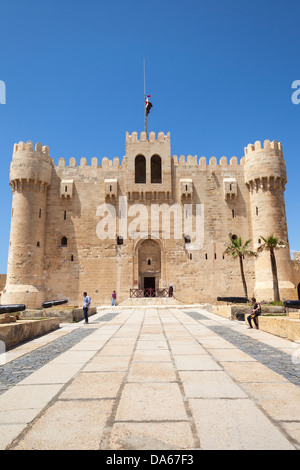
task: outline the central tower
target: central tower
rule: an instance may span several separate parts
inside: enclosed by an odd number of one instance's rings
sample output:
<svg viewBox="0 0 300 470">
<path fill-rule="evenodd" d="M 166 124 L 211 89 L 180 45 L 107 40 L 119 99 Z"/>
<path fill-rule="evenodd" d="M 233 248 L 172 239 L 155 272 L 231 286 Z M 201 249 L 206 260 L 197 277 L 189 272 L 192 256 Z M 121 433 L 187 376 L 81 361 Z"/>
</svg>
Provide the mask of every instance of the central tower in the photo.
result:
<svg viewBox="0 0 300 470">
<path fill-rule="evenodd" d="M 127 176 L 127 195 L 130 202 L 138 199 L 141 201 L 167 201 L 172 199 L 171 160 L 170 134 L 165 135 L 163 132 L 159 132 L 156 140 L 154 131 L 149 133 L 149 139 L 147 140 L 146 132 L 141 132 L 140 140 L 136 131 L 131 134 L 126 133 L 126 154 Z"/>
</svg>

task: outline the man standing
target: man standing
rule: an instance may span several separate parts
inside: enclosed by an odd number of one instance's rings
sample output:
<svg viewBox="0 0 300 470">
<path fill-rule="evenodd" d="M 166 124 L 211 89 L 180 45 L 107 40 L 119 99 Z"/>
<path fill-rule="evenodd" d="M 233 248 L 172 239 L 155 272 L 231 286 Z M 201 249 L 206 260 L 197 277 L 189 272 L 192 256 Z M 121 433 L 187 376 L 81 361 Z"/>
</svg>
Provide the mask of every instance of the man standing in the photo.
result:
<svg viewBox="0 0 300 470">
<path fill-rule="evenodd" d="M 91 301 L 90 297 L 88 296 L 86 292 L 84 292 L 83 297 L 84 297 L 83 304 L 83 311 L 85 322 L 83 323 L 87 324 L 88 322 L 88 311 Z"/>
<path fill-rule="evenodd" d="M 117 305 L 116 300 L 116 294 L 115 289 L 112 294 L 112 307 L 113 305 L 116 306 Z"/>
</svg>

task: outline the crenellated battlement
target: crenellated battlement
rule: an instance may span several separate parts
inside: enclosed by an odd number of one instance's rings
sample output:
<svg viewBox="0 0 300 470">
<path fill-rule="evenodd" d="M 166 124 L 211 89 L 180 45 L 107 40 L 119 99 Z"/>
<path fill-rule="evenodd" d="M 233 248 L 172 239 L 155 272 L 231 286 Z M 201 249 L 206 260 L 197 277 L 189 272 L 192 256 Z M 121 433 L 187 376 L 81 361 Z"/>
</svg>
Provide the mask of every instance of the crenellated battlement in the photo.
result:
<svg viewBox="0 0 300 470">
<path fill-rule="evenodd" d="M 238 162 L 238 157 L 233 156 L 228 160 L 226 156 L 220 158 L 219 163 L 215 156 L 210 157 L 208 160 L 205 156 L 200 157 L 199 162 L 196 154 L 195 156 L 189 155 L 188 156 L 182 155 L 178 156 L 173 154 L 172 158 L 174 166 L 185 167 L 194 166 L 198 167 L 217 166 L 233 166 L 244 165 L 244 157 Z M 58 168 L 102 168 L 106 170 L 121 170 L 125 164 L 126 158 L 125 156 L 120 162 L 120 157 L 115 157 L 111 159 L 103 157 L 100 165 L 97 157 L 92 157 L 90 166 L 87 162 L 87 158 L 83 157 L 78 161 L 73 157 L 69 158 L 68 164 L 66 158 L 60 157 L 58 161 Z"/>
<path fill-rule="evenodd" d="M 266 139 L 263 144 L 259 141 L 257 141 L 253 144 L 249 143 L 247 147 L 244 148 L 245 153 L 245 157 L 246 156 L 254 152 L 264 150 L 268 150 L 272 149 L 282 154 L 282 144 L 276 140 L 270 142 L 270 140 Z"/>
<path fill-rule="evenodd" d="M 100 165 L 97 157 L 91 157 L 91 165 L 88 165 L 87 159 L 83 156 L 80 161 L 78 166 L 77 161 L 74 157 L 69 158 L 69 162 L 68 166 L 65 158 L 61 157 L 58 162 L 58 168 L 96 168 L 102 168 L 106 170 L 116 170 L 121 169 L 125 162 L 125 156 L 121 162 L 118 156 L 111 159 L 106 158 L 108 157 L 103 157 Z"/>
<path fill-rule="evenodd" d="M 197 155 L 194 156 L 190 155 L 186 156 L 182 155 L 178 158 L 178 156 L 174 154 L 173 158 L 173 162 L 175 166 L 183 167 L 196 166 L 202 168 L 209 166 L 217 166 L 221 167 L 228 166 L 233 166 L 244 165 L 244 156 L 241 160 L 239 164 L 237 156 L 232 156 L 228 162 L 227 156 L 222 156 L 218 162 L 217 158 L 215 156 L 211 156 L 208 161 L 204 156 L 200 157 L 199 162 Z"/>
<path fill-rule="evenodd" d="M 147 138 L 146 132 L 144 132 L 144 131 L 140 133 L 140 139 L 138 139 L 138 133 L 134 131 L 130 135 L 129 132 L 126 132 L 126 143 L 130 143 L 147 142 L 160 142 L 158 143 L 170 142 L 170 131 L 166 134 L 163 133 L 165 132 L 159 132 L 157 136 L 157 140 L 156 137 L 155 132 L 151 131 L 149 134 L 148 139 Z"/>
<path fill-rule="evenodd" d="M 20 151 L 36 151 L 41 153 L 45 155 L 45 156 L 49 156 L 49 148 L 48 146 L 44 146 L 40 143 L 36 143 L 35 148 L 33 148 L 33 143 L 32 141 L 28 141 L 25 143 L 21 141 L 19 143 L 15 143 L 13 149 L 13 154 L 15 154 L 19 152 Z"/>
</svg>

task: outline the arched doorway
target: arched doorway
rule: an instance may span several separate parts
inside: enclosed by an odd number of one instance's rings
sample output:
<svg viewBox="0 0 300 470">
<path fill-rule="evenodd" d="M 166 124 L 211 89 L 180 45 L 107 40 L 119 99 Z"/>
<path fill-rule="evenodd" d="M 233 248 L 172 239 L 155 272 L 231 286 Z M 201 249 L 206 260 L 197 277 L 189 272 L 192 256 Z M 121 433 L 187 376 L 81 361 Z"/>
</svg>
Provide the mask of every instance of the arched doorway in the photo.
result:
<svg viewBox="0 0 300 470">
<path fill-rule="evenodd" d="M 159 244 L 155 240 L 149 239 L 145 239 L 140 245 L 138 251 L 138 260 L 139 282 L 139 288 L 144 290 L 144 296 L 155 296 L 155 292 L 159 287 L 159 283 L 161 276 L 161 250 Z"/>
<path fill-rule="evenodd" d="M 300 282 L 298 285 L 298 300 L 300 300 Z"/>
</svg>

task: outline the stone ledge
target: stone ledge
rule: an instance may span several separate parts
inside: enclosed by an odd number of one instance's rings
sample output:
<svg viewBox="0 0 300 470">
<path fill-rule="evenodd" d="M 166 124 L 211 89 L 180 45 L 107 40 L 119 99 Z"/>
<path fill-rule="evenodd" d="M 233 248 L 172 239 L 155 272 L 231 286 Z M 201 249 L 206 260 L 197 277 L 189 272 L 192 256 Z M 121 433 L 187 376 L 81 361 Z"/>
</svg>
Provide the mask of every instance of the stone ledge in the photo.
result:
<svg viewBox="0 0 300 470">
<path fill-rule="evenodd" d="M 54 330 L 59 328 L 59 318 L 46 318 L 44 319 L 18 320 L 14 323 L 0 324 L 0 340 L 4 342 L 6 350 L 7 350 L 24 342 L 35 338 L 41 336 Z"/>
<path fill-rule="evenodd" d="M 70 323 L 80 321 L 84 319 L 83 310 L 82 308 L 65 308 L 53 307 L 48 309 L 33 310 L 29 309 L 22 312 L 21 315 L 23 319 L 28 319 L 32 318 L 41 317 L 51 316 L 51 318 L 59 318 L 60 322 L 65 323 Z M 88 312 L 88 317 L 97 313 L 97 307 L 91 307 Z"/>
<path fill-rule="evenodd" d="M 259 329 L 266 332 L 291 341 L 300 341 L 300 319 L 295 319 L 288 316 L 266 316 L 262 315 L 258 317 Z M 241 319 L 251 313 L 249 307 L 241 306 L 229 306 L 221 305 L 219 306 L 213 306 L 213 313 L 215 314 L 231 320 L 237 320 L 236 314 L 241 313 Z M 275 310 L 275 312 L 267 312 L 263 305 L 262 308 L 264 313 L 280 313 L 284 310 L 279 307 L 270 307 L 270 310 Z"/>
<path fill-rule="evenodd" d="M 269 333 L 291 341 L 300 341 L 300 320 L 292 319 L 288 317 L 269 317 L 260 316 L 258 321 L 260 330 L 264 331 Z"/>
<path fill-rule="evenodd" d="M 213 313 L 232 320 L 237 320 L 237 313 L 240 317 L 239 320 L 244 320 L 244 316 L 250 314 L 251 310 L 251 304 L 237 304 L 235 305 L 212 305 Z M 284 314 L 284 307 L 278 306 L 270 306 L 262 305 L 262 314 L 272 314 L 277 315 Z"/>
<path fill-rule="evenodd" d="M 241 305 L 233 305 L 235 306 L 229 305 L 213 305 L 212 308 L 212 312 L 215 314 L 231 320 L 237 320 L 236 314 L 240 314 L 243 316 L 247 314 L 250 314 L 250 310 L 249 306 Z"/>
</svg>

